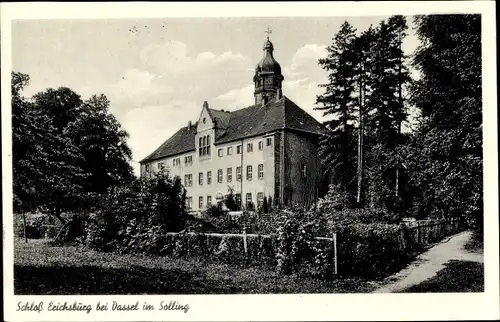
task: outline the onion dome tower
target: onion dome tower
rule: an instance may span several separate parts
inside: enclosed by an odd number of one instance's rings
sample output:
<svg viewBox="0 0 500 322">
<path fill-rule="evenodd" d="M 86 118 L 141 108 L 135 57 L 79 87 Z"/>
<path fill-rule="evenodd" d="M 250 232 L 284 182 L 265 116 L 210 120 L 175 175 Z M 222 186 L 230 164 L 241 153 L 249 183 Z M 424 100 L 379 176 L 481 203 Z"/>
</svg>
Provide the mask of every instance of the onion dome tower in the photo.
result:
<svg viewBox="0 0 500 322">
<path fill-rule="evenodd" d="M 274 59 L 273 54 L 274 47 L 272 43 L 269 39 L 270 29 L 268 28 L 266 32 L 267 34 L 267 39 L 264 44 L 263 49 L 263 58 L 257 65 L 255 69 L 254 82 L 255 88 L 254 93 L 256 105 L 264 105 L 268 102 L 274 99 L 280 99 L 282 95 L 282 82 L 284 78 L 281 72 L 281 68 L 278 62 Z"/>
</svg>

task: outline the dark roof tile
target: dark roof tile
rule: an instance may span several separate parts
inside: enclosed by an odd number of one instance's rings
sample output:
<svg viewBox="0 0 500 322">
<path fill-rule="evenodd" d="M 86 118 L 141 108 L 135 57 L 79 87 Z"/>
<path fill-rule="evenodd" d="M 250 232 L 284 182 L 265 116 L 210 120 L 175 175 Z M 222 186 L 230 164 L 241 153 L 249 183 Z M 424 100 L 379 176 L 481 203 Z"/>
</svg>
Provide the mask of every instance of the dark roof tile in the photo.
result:
<svg viewBox="0 0 500 322">
<path fill-rule="evenodd" d="M 289 99 L 284 97 L 278 101 L 274 101 L 270 102 L 264 106 L 258 105 L 254 105 L 238 110 L 231 112 L 226 112 L 217 110 L 209 109 L 211 116 L 217 120 L 217 127 L 223 129 L 216 137 L 215 144 L 225 143 L 245 138 L 264 134 L 273 131 L 281 129 L 290 129 L 318 134 L 326 133 L 323 126 L 315 119 Z M 170 156 L 195 150 L 195 144 L 196 122 L 189 131 L 188 126 L 181 129 L 166 141 L 155 151 L 150 155 L 141 161 L 141 163 L 147 161 Z"/>
</svg>

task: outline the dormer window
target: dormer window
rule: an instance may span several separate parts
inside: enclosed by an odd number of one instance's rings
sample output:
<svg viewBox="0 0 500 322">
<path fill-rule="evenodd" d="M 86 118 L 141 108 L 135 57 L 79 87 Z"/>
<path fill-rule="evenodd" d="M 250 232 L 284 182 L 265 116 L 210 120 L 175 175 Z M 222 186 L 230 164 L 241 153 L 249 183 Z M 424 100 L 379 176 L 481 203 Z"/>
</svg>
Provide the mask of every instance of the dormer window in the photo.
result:
<svg viewBox="0 0 500 322">
<path fill-rule="evenodd" d="M 199 138 L 199 156 L 211 155 L 210 154 L 210 135 L 207 135 Z"/>
<path fill-rule="evenodd" d="M 204 119 L 202 121 L 204 125 L 206 122 L 206 118 L 202 118 Z"/>
</svg>

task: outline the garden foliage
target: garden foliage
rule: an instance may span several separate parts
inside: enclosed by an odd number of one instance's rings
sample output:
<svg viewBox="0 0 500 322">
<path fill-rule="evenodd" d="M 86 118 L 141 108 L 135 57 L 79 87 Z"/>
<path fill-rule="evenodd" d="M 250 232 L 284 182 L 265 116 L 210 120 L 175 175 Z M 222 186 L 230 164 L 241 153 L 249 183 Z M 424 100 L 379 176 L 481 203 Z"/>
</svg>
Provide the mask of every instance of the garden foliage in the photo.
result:
<svg viewBox="0 0 500 322">
<path fill-rule="evenodd" d="M 186 217 L 185 200 L 185 190 L 179 177 L 172 178 L 161 172 L 124 186 L 111 189 L 106 196 L 99 210 L 89 218 L 89 222 L 87 227 L 86 242 L 92 247 L 106 250 L 117 249 L 123 251 L 133 251 L 151 253 L 158 253 L 164 243 L 165 233 L 171 231 L 176 232 L 184 229 Z"/>
</svg>

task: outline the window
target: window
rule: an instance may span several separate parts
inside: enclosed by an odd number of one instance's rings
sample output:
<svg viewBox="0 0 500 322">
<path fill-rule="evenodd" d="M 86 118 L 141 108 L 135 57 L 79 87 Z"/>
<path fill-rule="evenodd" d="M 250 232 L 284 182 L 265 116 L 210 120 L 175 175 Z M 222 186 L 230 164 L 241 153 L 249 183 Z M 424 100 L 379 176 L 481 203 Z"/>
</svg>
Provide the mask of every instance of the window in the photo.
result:
<svg viewBox="0 0 500 322">
<path fill-rule="evenodd" d="M 236 179 L 237 181 L 241 181 L 242 175 L 242 167 L 240 166 L 239 165 L 236 169 Z"/>
<path fill-rule="evenodd" d="M 176 158 L 174 159 L 173 160 L 173 166 L 180 166 L 181 162 L 180 163 L 180 158 Z"/>
<path fill-rule="evenodd" d="M 242 152 L 242 147 L 243 146 L 239 145 L 237 147 L 237 154 L 241 154 Z"/>
<path fill-rule="evenodd" d="M 212 204 L 212 197 L 211 196 L 207 196 L 207 206 L 211 206 Z"/>
<path fill-rule="evenodd" d="M 184 185 L 187 187 L 191 187 L 192 185 L 192 174 L 189 174 L 184 176 Z"/>
<path fill-rule="evenodd" d="M 302 178 L 306 178 L 307 174 L 307 166 L 308 165 L 304 164 L 302 166 Z"/>
<path fill-rule="evenodd" d="M 238 206 L 241 206 L 241 194 L 237 193 L 239 194 L 235 194 L 235 201 Z"/>
<path fill-rule="evenodd" d="M 227 168 L 227 182 L 232 182 L 232 168 Z"/>
<path fill-rule="evenodd" d="M 250 164 L 248 167 L 247 165 L 247 169 L 246 172 L 247 170 L 246 177 L 247 175 L 247 180 L 252 180 L 252 167 Z"/>
<path fill-rule="evenodd" d="M 272 144 L 272 138 L 268 137 L 267 139 L 266 137 L 266 145 L 269 146 Z"/>
<path fill-rule="evenodd" d="M 201 171 L 199 174 L 199 179 L 198 182 L 199 180 L 199 185 L 203 185 L 203 174 Z"/>
<path fill-rule="evenodd" d="M 203 200 L 203 196 L 200 196 L 199 199 L 199 207 L 200 209 L 204 207 Z"/>
<path fill-rule="evenodd" d="M 207 136 L 200 137 L 199 140 L 199 156 L 210 155 L 210 135 L 205 135 Z"/>
<path fill-rule="evenodd" d="M 248 143 L 247 146 L 247 152 L 253 152 L 253 143 Z"/>
<path fill-rule="evenodd" d="M 187 165 L 192 164 L 192 156 L 186 156 L 185 159 L 185 164 Z"/>
<path fill-rule="evenodd" d="M 224 170 L 220 169 L 218 171 L 218 183 L 222 183 L 223 181 L 223 171 Z"/>
<path fill-rule="evenodd" d="M 164 169 L 164 162 L 159 162 L 158 165 L 158 170 L 160 170 L 160 171 Z"/>
<path fill-rule="evenodd" d="M 221 148 L 219 149 L 218 150 L 218 157 L 222 157 L 223 155 L 223 149 Z"/>
<path fill-rule="evenodd" d="M 247 193 L 246 196 L 246 200 L 247 208 L 248 206 L 252 201 L 252 195 L 251 193 Z"/>
<path fill-rule="evenodd" d="M 258 148 L 259 150 L 263 150 L 263 141 L 259 141 L 258 144 Z"/>
<path fill-rule="evenodd" d="M 263 179 L 264 177 L 264 169 L 263 164 L 259 164 L 258 167 L 258 177 L 259 179 Z"/>
<path fill-rule="evenodd" d="M 211 171 L 207 171 L 207 184 L 211 184 L 212 180 L 212 173 Z"/>
<path fill-rule="evenodd" d="M 186 208 L 188 209 L 192 209 L 192 197 L 187 197 L 186 200 Z"/>
<path fill-rule="evenodd" d="M 227 155 L 232 155 L 232 152 L 233 148 L 231 147 L 227 147 Z"/>
<path fill-rule="evenodd" d="M 259 192 L 257 195 L 257 202 L 259 207 L 262 207 L 264 198 L 264 194 L 263 192 Z"/>
<path fill-rule="evenodd" d="M 148 164 L 146 164 L 145 169 L 146 172 L 149 172 L 150 170 L 150 165 Z"/>
</svg>

